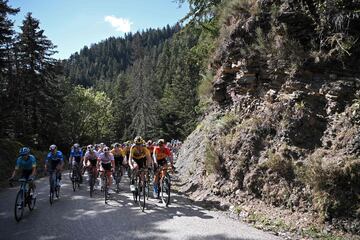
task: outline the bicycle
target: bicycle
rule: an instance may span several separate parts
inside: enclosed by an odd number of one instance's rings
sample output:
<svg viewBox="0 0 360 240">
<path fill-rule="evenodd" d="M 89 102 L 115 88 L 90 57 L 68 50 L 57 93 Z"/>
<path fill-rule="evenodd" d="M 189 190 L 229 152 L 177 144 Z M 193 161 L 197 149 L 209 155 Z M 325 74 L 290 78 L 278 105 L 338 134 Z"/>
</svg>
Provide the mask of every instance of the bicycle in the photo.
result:
<svg viewBox="0 0 360 240">
<path fill-rule="evenodd" d="M 26 204 L 31 212 L 34 208 L 36 203 L 36 196 L 35 192 L 34 187 L 29 185 L 29 183 L 33 181 L 32 179 L 28 180 L 24 178 L 18 179 L 19 183 L 20 181 L 20 188 L 18 192 L 16 197 L 15 204 L 14 212 L 15 220 L 18 222 L 22 219 L 24 210 Z M 12 182 L 15 180 L 10 180 L 10 186 L 12 186 Z"/>
<path fill-rule="evenodd" d="M 93 195 L 96 179 L 97 178 L 96 167 L 92 166 L 88 166 L 87 168 L 89 179 L 90 195 L 91 198 Z"/>
<path fill-rule="evenodd" d="M 144 212 L 144 211 L 146 204 L 146 199 L 148 199 L 149 194 L 149 190 L 150 188 L 147 180 L 148 176 L 148 169 L 144 169 L 142 168 L 135 173 L 133 172 L 132 176 L 136 178 L 130 181 L 134 183 L 134 187 L 135 188 L 131 189 L 133 193 L 133 198 L 134 202 L 139 204 L 140 209 Z M 141 174 L 144 177 L 140 178 Z"/>
<path fill-rule="evenodd" d="M 158 185 L 159 183 L 158 197 L 160 196 L 163 203 L 166 207 L 170 204 L 170 198 L 171 182 L 171 178 L 169 174 L 169 170 L 172 171 L 174 167 L 164 166 L 160 168 L 160 179 Z"/>
<path fill-rule="evenodd" d="M 54 200 L 54 196 L 56 196 L 57 200 L 60 196 L 60 192 L 59 175 L 60 175 L 59 171 L 53 170 L 54 171 L 49 171 L 49 177 L 50 187 L 50 191 L 49 200 L 51 205 L 53 204 Z"/>
<path fill-rule="evenodd" d="M 120 184 L 123 174 L 123 166 L 117 166 L 113 176 L 116 184 L 116 192 L 119 193 L 120 191 Z"/>
<path fill-rule="evenodd" d="M 72 164 L 70 176 L 70 178 L 72 182 L 73 191 L 75 192 L 76 190 L 76 188 L 80 188 L 80 178 L 79 171 L 80 173 L 79 166 L 80 168 L 79 163 L 74 163 L 76 164 Z"/>
<path fill-rule="evenodd" d="M 109 188 L 108 183 L 107 172 L 111 172 L 111 170 L 100 170 L 99 173 L 103 173 L 103 175 L 101 177 L 102 182 L 101 191 L 105 192 L 104 193 L 105 204 L 107 204 L 107 200 L 109 199 Z"/>
</svg>

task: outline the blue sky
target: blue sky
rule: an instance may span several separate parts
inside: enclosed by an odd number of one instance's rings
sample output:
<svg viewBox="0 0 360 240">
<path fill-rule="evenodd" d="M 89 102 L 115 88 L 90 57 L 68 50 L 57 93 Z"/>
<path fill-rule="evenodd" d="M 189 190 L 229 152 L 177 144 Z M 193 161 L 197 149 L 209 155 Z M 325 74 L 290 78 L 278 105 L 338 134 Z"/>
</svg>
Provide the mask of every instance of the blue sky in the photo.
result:
<svg viewBox="0 0 360 240">
<path fill-rule="evenodd" d="M 188 11 L 187 4 L 179 8 L 178 3 L 171 0 L 9 0 L 9 5 L 13 7 L 20 7 L 20 12 L 14 17 L 16 30 L 22 23 L 24 16 L 27 12 L 32 12 L 34 17 L 40 20 L 40 28 L 45 30 L 45 35 L 56 45 L 59 52 L 55 56 L 55 58 L 63 59 L 67 58 L 73 53 L 80 50 L 85 45 L 89 46 L 100 41 L 112 36 L 124 36 L 125 32 L 134 32 L 149 28 L 154 28 L 166 26 L 167 24 L 172 25 L 185 16 Z"/>
</svg>

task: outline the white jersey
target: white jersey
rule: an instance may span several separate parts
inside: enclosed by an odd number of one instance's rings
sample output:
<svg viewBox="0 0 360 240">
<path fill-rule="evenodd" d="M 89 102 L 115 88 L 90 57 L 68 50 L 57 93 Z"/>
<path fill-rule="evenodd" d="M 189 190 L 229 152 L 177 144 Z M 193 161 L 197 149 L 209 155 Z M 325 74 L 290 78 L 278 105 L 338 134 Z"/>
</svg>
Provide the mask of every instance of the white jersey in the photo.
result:
<svg viewBox="0 0 360 240">
<path fill-rule="evenodd" d="M 107 155 L 107 157 L 104 152 L 102 153 L 100 153 L 99 157 L 99 161 L 100 159 L 101 163 L 106 164 L 111 163 L 111 161 L 114 161 L 114 157 L 112 153 L 109 152 Z"/>
<path fill-rule="evenodd" d="M 99 158 L 98 157 L 98 156 L 97 152 L 93 151 L 92 153 L 89 151 L 88 150 L 85 154 L 85 159 L 90 159 L 88 160 L 92 159 L 91 160 Z"/>
</svg>

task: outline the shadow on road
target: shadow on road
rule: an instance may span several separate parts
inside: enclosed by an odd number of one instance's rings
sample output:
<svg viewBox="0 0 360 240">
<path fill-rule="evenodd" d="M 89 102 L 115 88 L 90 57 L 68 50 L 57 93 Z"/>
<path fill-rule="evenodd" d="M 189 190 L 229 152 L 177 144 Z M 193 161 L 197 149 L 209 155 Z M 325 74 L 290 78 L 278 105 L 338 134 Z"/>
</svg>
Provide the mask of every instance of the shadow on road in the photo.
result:
<svg viewBox="0 0 360 240">
<path fill-rule="evenodd" d="M 157 199 L 149 198 L 145 212 L 141 211 L 138 205 L 134 203 L 127 178 L 123 179 L 120 193 L 111 193 L 109 202 L 105 205 L 103 194 L 99 189 L 95 190 L 93 198 L 90 198 L 88 188 L 84 183 L 79 190 L 73 193 L 69 180 L 64 178 L 60 198 L 55 201 L 53 205 L 49 205 L 48 194 L 49 188 L 47 179 L 41 179 L 38 185 L 38 200 L 36 208 L 33 212 L 25 211 L 24 219 L 19 223 L 14 222 L 12 210 L 15 193 L 14 189 L 9 190 L 10 195 L 0 203 L 0 225 L 3 230 L 0 239 L 37 239 L 41 240 L 52 239 L 94 239 L 98 240 L 127 239 L 187 239 L 191 240 L 200 239 L 245 239 L 222 230 L 218 232 L 214 226 L 223 225 L 203 208 L 201 202 L 194 202 L 179 193 L 172 192 L 171 205 L 167 208 Z M 247 239 L 260 239 L 255 236 Z M 3 192 L 0 197 L 5 196 Z"/>
</svg>

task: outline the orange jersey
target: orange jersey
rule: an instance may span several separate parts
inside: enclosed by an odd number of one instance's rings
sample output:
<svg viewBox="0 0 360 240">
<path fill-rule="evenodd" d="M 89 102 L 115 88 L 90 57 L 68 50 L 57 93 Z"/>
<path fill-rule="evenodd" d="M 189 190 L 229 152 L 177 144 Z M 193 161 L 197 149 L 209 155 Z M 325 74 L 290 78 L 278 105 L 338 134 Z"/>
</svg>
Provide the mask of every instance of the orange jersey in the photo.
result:
<svg viewBox="0 0 360 240">
<path fill-rule="evenodd" d="M 154 148 L 154 152 L 156 156 L 157 161 L 158 160 L 165 159 L 166 157 L 170 157 L 172 155 L 170 149 L 166 147 L 161 148 L 157 146 L 157 147 Z"/>
</svg>

